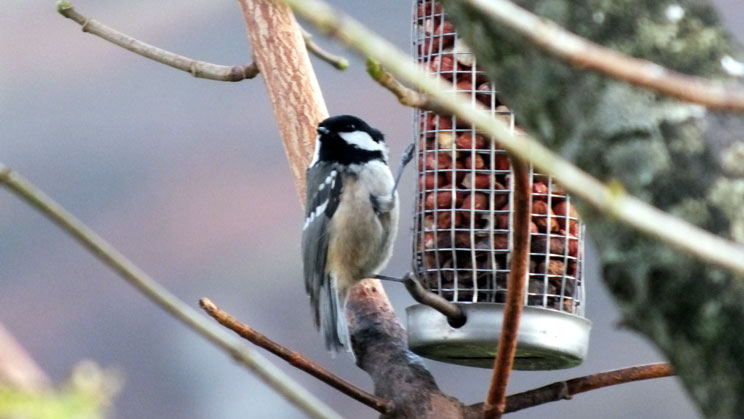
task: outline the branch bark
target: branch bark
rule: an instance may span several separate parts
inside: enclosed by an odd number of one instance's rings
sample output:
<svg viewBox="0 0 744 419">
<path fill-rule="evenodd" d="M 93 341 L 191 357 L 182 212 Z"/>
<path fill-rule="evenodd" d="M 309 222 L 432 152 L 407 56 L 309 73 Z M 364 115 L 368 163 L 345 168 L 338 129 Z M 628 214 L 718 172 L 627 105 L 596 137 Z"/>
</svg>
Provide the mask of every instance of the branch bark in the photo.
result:
<svg viewBox="0 0 744 419">
<path fill-rule="evenodd" d="M 446 395 L 438 387 L 433 377 L 419 357 L 408 350 L 405 331 L 399 323 L 379 280 L 365 279 L 352 288 L 347 305 L 347 315 L 351 339 L 358 366 L 369 374 L 375 385 L 375 394 L 393 401 L 396 410 L 381 417 L 403 419 L 410 418 L 451 418 L 455 419 L 465 417 L 465 406 L 455 398 Z"/>
<path fill-rule="evenodd" d="M 307 56 L 300 31 L 289 8 L 269 0 L 240 0 L 256 61 L 262 70 L 285 146 L 295 185 L 304 205 L 305 170 L 312 154 L 317 123 L 328 115 L 315 76 Z M 379 280 L 366 278 L 352 288 L 347 299 L 346 314 L 349 321 L 349 330 L 358 365 L 370 375 L 375 384 L 375 394 L 393 402 L 395 410 L 382 416 L 384 418 L 434 418 L 443 417 L 460 418 L 464 413 L 464 406 L 458 401 L 443 394 L 418 356 L 408 350 L 404 330 L 400 324 Z M 442 416 L 443 411 L 453 416 Z"/>
<path fill-rule="evenodd" d="M 292 173 L 296 189 L 302 203 L 305 203 L 305 171 L 313 153 L 317 124 L 329 115 L 315 73 L 308 56 L 301 30 L 288 6 L 277 4 L 270 0 L 239 0 L 256 62 L 263 75 Z"/>
<path fill-rule="evenodd" d="M 610 386 L 643 380 L 673 376 L 674 372 L 671 366 L 666 363 L 659 363 L 631 367 L 614 370 L 554 383 L 535 389 L 511 395 L 507 399 L 505 414 L 550 402 L 570 399 L 577 394 Z M 468 408 L 476 409 L 480 405 L 474 405 Z"/>
</svg>

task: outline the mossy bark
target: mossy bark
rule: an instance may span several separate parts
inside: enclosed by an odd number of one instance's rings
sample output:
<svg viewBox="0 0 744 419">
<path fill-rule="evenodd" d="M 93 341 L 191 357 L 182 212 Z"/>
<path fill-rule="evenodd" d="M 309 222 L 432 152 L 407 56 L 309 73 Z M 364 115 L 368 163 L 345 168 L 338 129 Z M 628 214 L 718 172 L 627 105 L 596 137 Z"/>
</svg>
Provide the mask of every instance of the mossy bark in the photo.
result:
<svg viewBox="0 0 744 419">
<path fill-rule="evenodd" d="M 500 91 L 504 101 L 515 111 L 518 123 L 530 133 L 599 179 L 620 181 L 630 193 L 714 233 L 744 243 L 744 119 L 738 115 L 710 112 L 702 107 L 673 100 L 591 72 L 576 69 L 544 53 L 500 24 L 492 23 L 460 1 L 442 0 L 447 14 Z M 579 207 L 590 234 L 598 245 L 603 277 L 621 309 L 624 324 L 648 336 L 672 362 L 695 403 L 707 417 L 725 418 L 744 417 L 744 279 L 695 259 L 624 226 L 584 205 Z M 682 0 L 671 3 L 652 0 L 520 0 L 515 3 L 595 42 L 633 56 L 648 59 L 680 72 L 718 79 L 726 79 L 720 60 L 725 56 L 741 57 L 707 0 Z"/>
</svg>

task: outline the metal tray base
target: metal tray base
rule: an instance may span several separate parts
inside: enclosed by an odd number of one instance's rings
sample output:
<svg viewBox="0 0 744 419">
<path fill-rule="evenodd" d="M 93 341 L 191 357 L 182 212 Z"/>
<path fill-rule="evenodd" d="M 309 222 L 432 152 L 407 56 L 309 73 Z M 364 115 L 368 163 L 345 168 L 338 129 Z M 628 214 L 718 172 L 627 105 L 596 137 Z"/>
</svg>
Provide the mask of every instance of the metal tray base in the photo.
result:
<svg viewBox="0 0 744 419">
<path fill-rule="evenodd" d="M 408 343 L 411 350 L 424 357 L 448 363 L 485 368 L 492 368 L 497 346 L 501 331 L 504 304 L 494 303 L 466 303 L 461 305 L 467 317 L 467 322 L 460 329 L 450 326 L 445 316 L 425 305 L 414 305 L 407 308 Z M 534 307 L 524 307 L 520 323 L 514 369 L 523 370 L 548 370 L 569 368 L 579 365 L 587 355 L 591 321 L 579 316 L 547 309 Z"/>
</svg>

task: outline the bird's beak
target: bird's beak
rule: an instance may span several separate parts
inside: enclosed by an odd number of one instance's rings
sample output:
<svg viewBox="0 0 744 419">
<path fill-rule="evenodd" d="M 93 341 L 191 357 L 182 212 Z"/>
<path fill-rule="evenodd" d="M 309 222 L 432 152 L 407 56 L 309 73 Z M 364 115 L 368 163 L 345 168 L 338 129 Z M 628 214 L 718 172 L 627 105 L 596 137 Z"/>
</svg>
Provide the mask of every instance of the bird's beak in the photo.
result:
<svg viewBox="0 0 744 419">
<path fill-rule="evenodd" d="M 329 134 L 330 132 L 327 128 L 320 126 L 316 128 L 318 129 L 317 130 L 318 134 L 324 135 L 325 134 Z"/>
</svg>

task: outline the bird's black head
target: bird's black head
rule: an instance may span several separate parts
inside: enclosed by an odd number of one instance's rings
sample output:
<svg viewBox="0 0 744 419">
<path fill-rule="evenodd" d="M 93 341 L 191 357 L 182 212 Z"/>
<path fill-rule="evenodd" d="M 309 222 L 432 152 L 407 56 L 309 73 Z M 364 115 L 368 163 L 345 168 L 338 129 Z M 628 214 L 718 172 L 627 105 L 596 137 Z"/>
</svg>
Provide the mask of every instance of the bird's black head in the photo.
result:
<svg viewBox="0 0 744 419">
<path fill-rule="evenodd" d="M 336 162 L 347 165 L 364 163 L 374 160 L 387 161 L 387 147 L 382 133 L 359 118 L 349 115 L 340 115 L 325 119 L 317 126 L 318 140 L 316 146 L 314 161 Z"/>
</svg>

